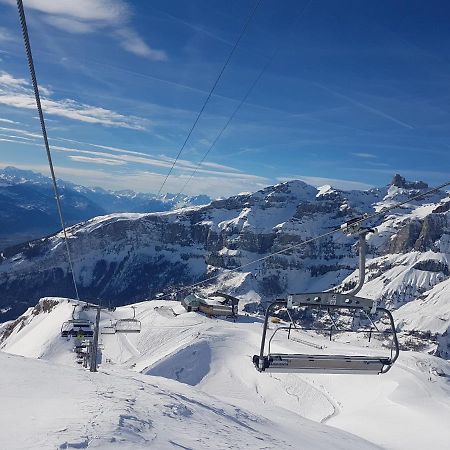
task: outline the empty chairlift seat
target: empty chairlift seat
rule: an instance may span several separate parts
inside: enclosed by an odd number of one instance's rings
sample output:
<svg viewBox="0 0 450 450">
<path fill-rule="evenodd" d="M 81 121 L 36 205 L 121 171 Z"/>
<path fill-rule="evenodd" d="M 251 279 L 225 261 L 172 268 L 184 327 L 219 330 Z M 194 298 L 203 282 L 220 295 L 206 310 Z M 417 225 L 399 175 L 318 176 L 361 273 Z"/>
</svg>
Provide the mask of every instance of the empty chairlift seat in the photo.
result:
<svg viewBox="0 0 450 450">
<path fill-rule="evenodd" d="M 253 362 L 257 370 L 261 372 L 273 372 L 330 373 L 334 374 L 347 373 L 384 374 L 391 369 L 399 354 L 399 346 L 392 314 L 386 308 L 374 308 L 372 300 L 364 298 L 340 294 L 325 293 L 317 294 L 298 294 L 289 296 L 288 301 L 280 300 L 273 303 L 267 308 L 263 330 L 260 354 L 253 356 Z M 310 307 L 328 311 L 331 317 L 330 309 L 336 310 L 343 309 L 363 312 L 377 330 L 375 324 L 369 316 L 376 313 L 388 318 L 389 328 L 388 334 L 392 337 L 392 344 L 389 356 L 327 354 L 279 353 L 271 352 L 271 343 L 277 331 L 290 328 L 281 326 L 276 329 L 268 341 L 268 349 L 266 353 L 266 336 L 271 312 L 277 307 L 293 308 L 302 306 Z M 341 330 L 334 328 L 338 331 L 353 331 L 351 330 Z M 338 327 L 333 320 L 333 326 Z M 372 328 L 368 333 L 372 334 Z M 373 330 L 373 334 L 378 332 Z"/>
<path fill-rule="evenodd" d="M 119 319 L 115 324 L 114 329 L 115 327 L 115 333 L 140 333 L 141 331 L 141 323 L 139 320 L 133 319 Z"/>
<path fill-rule="evenodd" d="M 115 334 L 116 332 L 115 324 L 111 323 L 111 325 L 107 325 L 102 327 L 100 332 L 102 333 L 100 334 Z"/>
<path fill-rule="evenodd" d="M 384 373 L 391 365 L 391 360 L 387 357 L 378 357 L 345 355 L 322 355 L 290 354 L 272 353 L 263 358 L 261 371 L 271 372 L 324 373 L 332 373 L 336 374 L 343 373 L 368 373 L 377 374 Z M 259 357 L 256 355 L 255 364 L 259 369 Z"/>
<path fill-rule="evenodd" d="M 141 333 L 141 322 L 136 319 L 136 307 L 132 306 L 133 312 L 133 318 L 118 319 L 115 324 L 114 328 L 116 333 Z"/>
</svg>

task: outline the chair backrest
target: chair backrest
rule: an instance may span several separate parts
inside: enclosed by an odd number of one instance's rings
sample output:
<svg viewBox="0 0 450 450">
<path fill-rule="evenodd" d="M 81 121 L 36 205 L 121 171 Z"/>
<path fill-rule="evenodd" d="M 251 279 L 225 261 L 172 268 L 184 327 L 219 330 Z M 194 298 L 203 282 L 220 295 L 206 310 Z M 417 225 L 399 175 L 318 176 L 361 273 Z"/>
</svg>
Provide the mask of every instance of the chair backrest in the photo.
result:
<svg viewBox="0 0 450 450">
<path fill-rule="evenodd" d="M 115 332 L 118 333 L 140 333 L 141 329 L 141 323 L 139 320 L 135 319 L 119 319 L 115 324 Z"/>
</svg>

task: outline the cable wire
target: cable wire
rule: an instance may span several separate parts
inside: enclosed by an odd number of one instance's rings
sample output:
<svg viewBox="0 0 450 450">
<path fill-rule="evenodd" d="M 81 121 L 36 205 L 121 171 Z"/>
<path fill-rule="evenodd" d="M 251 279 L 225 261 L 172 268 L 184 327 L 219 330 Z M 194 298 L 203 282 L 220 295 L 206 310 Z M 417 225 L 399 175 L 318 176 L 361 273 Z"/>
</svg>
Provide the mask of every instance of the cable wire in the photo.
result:
<svg viewBox="0 0 450 450">
<path fill-rule="evenodd" d="M 316 241 L 332 235 L 338 232 L 342 232 L 342 227 L 338 227 L 320 235 L 300 242 L 264 256 L 227 271 L 225 275 L 230 275 L 244 268 L 278 255 L 285 253 L 289 251 Z M 413 196 L 403 201 L 384 208 L 378 212 L 364 216 L 350 224 L 353 226 L 357 226 L 364 222 L 384 215 L 388 212 L 398 208 L 410 202 L 421 198 L 438 191 L 445 187 L 450 186 L 450 180 L 442 184 L 425 192 Z M 171 297 L 187 290 L 191 290 L 194 288 L 216 279 L 225 274 L 221 273 L 177 290 L 159 298 L 162 299 Z"/>
<path fill-rule="evenodd" d="M 195 168 L 177 195 L 177 197 L 184 192 L 187 186 L 192 180 L 211 151 L 213 149 L 240 109 L 242 107 L 265 72 L 277 55 L 282 46 L 280 43 L 262 68 L 242 99 L 238 104 L 227 121 L 201 159 L 197 164 Z M 289 27 L 289 31 L 302 17 L 312 2 L 312 0 L 309 0 Z"/>
<path fill-rule="evenodd" d="M 187 186 L 195 176 L 198 171 L 203 163 L 222 135 L 228 127 L 237 113 L 246 101 L 249 96 L 267 68 L 270 64 L 273 58 L 271 58 L 264 66 L 252 84 L 227 121 L 218 134 L 197 165 L 191 174 L 178 193 L 177 197 L 182 193 L 183 193 Z"/>
<path fill-rule="evenodd" d="M 69 266 L 73 282 L 75 292 L 77 301 L 79 297 L 78 289 L 74 273 L 72 258 L 63 214 L 61 205 L 59 189 L 58 188 L 50 149 L 47 134 L 38 85 L 35 70 L 27 26 L 23 4 L 22 0 L 17 0 L 17 4 L 25 48 L 33 87 L 42 133 L 50 170 L 57 207 L 59 217 L 62 228 L 68 258 Z"/>
<path fill-rule="evenodd" d="M 161 186 L 158 191 L 157 195 L 159 195 L 171 174 L 187 143 L 200 118 L 204 111 L 209 101 L 221 78 L 233 55 L 246 31 L 262 0 L 258 0 L 253 8 L 250 12 L 237 40 L 236 41 L 230 52 L 217 77 L 202 106 L 181 147 L 174 161 Z"/>
</svg>

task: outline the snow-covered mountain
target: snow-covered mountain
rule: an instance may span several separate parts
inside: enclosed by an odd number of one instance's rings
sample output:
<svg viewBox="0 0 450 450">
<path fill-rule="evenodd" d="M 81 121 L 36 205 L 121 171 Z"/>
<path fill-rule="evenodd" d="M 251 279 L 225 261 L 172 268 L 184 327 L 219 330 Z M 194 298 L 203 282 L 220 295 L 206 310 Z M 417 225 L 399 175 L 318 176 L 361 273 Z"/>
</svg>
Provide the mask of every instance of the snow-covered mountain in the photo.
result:
<svg viewBox="0 0 450 450">
<path fill-rule="evenodd" d="M 423 191 L 428 186 L 421 182 L 408 182 L 398 175 L 389 186 L 365 191 L 341 191 L 327 186 L 317 189 L 299 181 L 283 183 L 257 192 L 214 201 L 207 206 L 187 208 L 171 212 L 147 214 L 115 214 L 99 217 L 74 226 L 69 230 L 70 244 L 74 255 L 75 273 L 82 298 L 114 304 L 124 304 L 153 297 L 159 292 L 166 292 L 214 275 L 219 277 L 207 285 L 206 290 L 220 288 L 256 303 L 265 302 L 289 292 L 312 292 L 339 286 L 348 290 L 355 282 L 357 261 L 354 238 L 338 233 L 247 267 L 237 273 L 228 270 L 334 229 L 352 218 L 377 211 Z M 412 345 L 420 345 L 448 358 L 448 316 L 446 312 L 445 283 L 449 276 L 450 234 L 449 230 L 450 200 L 448 193 L 441 191 L 402 206 L 376 222 L 378 233 L 369 236 L 367 281 L 362 293 L 398 311 L 400 323 Z M 61 233 L 2 252 L 0 259 L 1 308 L 8 311 L 3 318 L 12 318 L 43 296 L 52 295 L 74 296 Z M 412 317 L 418 316 L 429 301 L 442 305 L 436 321 L 420 321 L 424 328 L 414 329 Z M 410 308 L 404 321 L 401 315 L 406 306 Z"/>
<path fill-rule="evenodd" d="M 54 233 L 61 228 L 57 214 L 51 179 L 39 173 L 27 170 L 22 170 L 12 167 L 7 167 L 0 171 L 0 251 L 4 248 Z M 208 204 L 211 200 L 206 196 L 202 195 L 190 197 L 182 194 L 178 195 L 170 194 L 158 196 L 153 194 L 139 193 L 130 190 L 124 191 L 110 191 L 100 188 L 91 188 L 60 180 L 58 184 L 62 199 L 62 207 L 67 224 L 71 225 L 101 215 L 112 213 L 169 211 L 183 206 Z"/>
<path fill-rule="evenodd" d="M 402 352 L 398 361 L 387 375 L 268 374 L 256 372 L 250 358 L 258 351 L 262 327 L 260 317 L 253 315 L 242 315 L 236 323 L 213 319 L 193 312 L 176 315 L 171 313 L 174 302 L 156 300 L 136 304 L 136 318 L 141 321 L 142 331 L 138 334 L 102 334 L 99 374 L 77 367 L 73 339 L 60 338 L 60 330 L 63 322 L 72 318 L 73 307 L 78 318 L 94 320 L 95 310 L 84 310 L 78 302 L 48 297 L 14 322 L 4 325 L 0 346 L 0 382 L 2 386 L 15 386 L 2 398 L 0 448 L 113 448 L 272 449 L 363 449 L 418 450 L 431 446 L 437 450 L 446 448 L 449 438 L 450 404 L 449 361 L 416 352 Z M 311 348 L 279 334 L 272 344 L 283 351 L 310 352 Z M 115 320 L 130 317 L 132 308 L 122 307 L 113 312 L 102 312 L 101 328 Z M 340 342 L 330 342 L 322 336 L 307 334 L 308 341 L 327 345 L 323 352 L 342 351 Z M 347 352 L 357 351 L 353 344 L 345 346 Z M 368 353 L 376 351 L 370 347 L 363 350 Z"/>
</svg>

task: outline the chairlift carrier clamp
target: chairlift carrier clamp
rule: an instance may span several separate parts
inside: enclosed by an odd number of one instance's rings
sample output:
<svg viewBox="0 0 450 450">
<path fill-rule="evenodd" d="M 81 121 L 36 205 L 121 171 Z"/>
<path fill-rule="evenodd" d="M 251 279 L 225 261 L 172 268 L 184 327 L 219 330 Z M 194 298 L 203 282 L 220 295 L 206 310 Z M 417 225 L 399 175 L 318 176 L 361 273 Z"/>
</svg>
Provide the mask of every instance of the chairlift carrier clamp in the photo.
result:
<svg viewBox="0 0 450 450">
<path fill-rule="evenodd" d="M 343 225 L 342 230 L 347 233 L 359 235 L 359 279 L 357 285 L 348 294 L 328 292 L 291 294 L 287 296 L 287 300 L 279 299 L 269 305 L 266 312 L 261 343 L 260 354 L 253 357 L 253 363 L 258 371 L 277 372 L 335 373 L 362 373 L 383 374 L 389 371 L 399 355 L 399 346 L 392 314 L 385 308 L 377 307 L 377 302 L 363 297 L 356 296 L 364 284 L 365 274 L 366 242 L 366 235 L 375 230 L 369 229 L 360 229 L 359 224 L 364 218 L 353 220 Z M 330 310 L 335 309 L 363 310 L 370 319 L 369 314 L 380 312 L 388 317 L 393 340 L 390 357 L 351 355 L 319 355 L 270 353 L 270 344 L 274 334 L 269 341 L 269 353 L 265 356 L 266 337 L 270 315 L 274 308 L 279 306 L 289 308 L 307 306 Z"/>
</svg>

